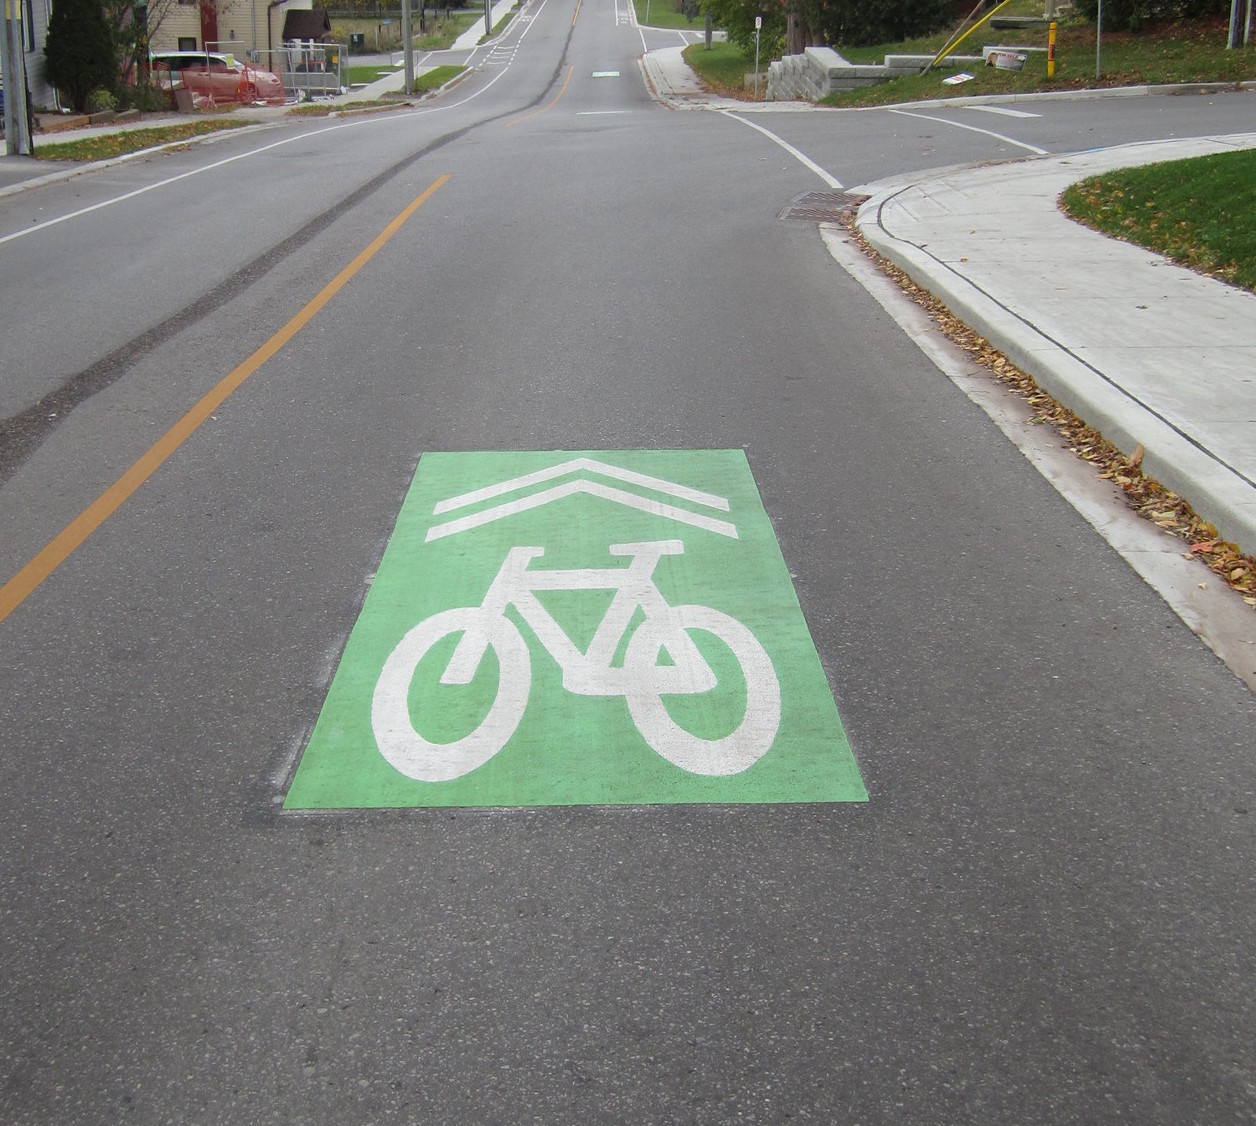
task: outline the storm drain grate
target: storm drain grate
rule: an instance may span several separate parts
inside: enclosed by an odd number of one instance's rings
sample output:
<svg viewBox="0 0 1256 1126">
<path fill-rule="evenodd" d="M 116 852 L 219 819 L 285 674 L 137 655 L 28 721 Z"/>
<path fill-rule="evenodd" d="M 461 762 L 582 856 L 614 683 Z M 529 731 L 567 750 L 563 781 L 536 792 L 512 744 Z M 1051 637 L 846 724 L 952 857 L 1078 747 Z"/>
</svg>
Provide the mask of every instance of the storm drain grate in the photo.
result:
<svg viewBox="0 0 1256 1126">
<path fill-rule="evenodd" d="M 817 191 L 804 193 L 796 197 L 778 214 L 778 218 L 784 220 L 796 220 L 808 222 L 840 222 L 844 216 L 854 212 L 868 197 L 840 191 Z"/>
</svg>

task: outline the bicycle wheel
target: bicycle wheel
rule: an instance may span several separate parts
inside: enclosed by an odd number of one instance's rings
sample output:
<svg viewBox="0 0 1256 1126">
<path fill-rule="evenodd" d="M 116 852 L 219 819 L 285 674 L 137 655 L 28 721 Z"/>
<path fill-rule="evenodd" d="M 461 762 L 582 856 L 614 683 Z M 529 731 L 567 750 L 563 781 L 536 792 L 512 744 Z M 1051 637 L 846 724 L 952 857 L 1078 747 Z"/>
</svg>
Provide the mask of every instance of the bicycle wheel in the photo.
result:
<svg viewBox="0 0 1256 1126">
<path fill-rule="evenodd" d="M 700 630 L 715 636 L 732 651 L 745 677 L 747 699 L 744 717 L 736 729 L 722 738 L 706 739 L 684 730 L 668 713 L 661 694 L 646 687 L 630 688 L 626 696 L 630 714 L 644 739 L 658 754 L 682 769 L 703 776 L 729 776 L 750 768 L 771 746 L 780 727 L 781 701 L 779 682 L 767 653 L 749 629 L 735 619 L 713 608 L 697 605 L 672 606 L 667 615 L 646 620 L 634 633 L 625 652 L 624 667 L 632 684 L 648 686 L 661 649 L 666 645 L 668 634 L 676 630 Z"/>
<path fill-rule="evenodd" d="M 476 607 L 462 607 L 434 614 L 410 630 L 389 655 L 378 679 L 372 701 L 372 727 L 380 753 L 396 770 L 417 781 L 438 782 L 454 780 L 481 766 L 501 750 L 517 728 L 527 704 L 530 691 L 530 652 L 517 627 L 508 619 Z M 409 707 L 410 688 L 417 666 L 430 649 L 443 638 L 474 628 L 482 630 L 499 663 L 498 692 L 484 720 L 465 737 L 446 743 L 430 742 L 417 731 Z"/>
</svg>

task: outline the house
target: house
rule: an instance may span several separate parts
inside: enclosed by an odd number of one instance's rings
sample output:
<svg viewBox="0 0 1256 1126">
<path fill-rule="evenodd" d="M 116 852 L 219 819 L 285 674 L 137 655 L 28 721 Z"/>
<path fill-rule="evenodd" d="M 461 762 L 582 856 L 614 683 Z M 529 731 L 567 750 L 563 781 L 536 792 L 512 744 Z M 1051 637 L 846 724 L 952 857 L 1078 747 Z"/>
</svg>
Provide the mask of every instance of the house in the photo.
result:
<svg viewBox="0 0 1256 1126">
<path fill-rule="evenodd" d="M 149 15 L 150 49 L 154 51 L 183 50 L 210 50 L 235 53 L 257 63 L 262 69 L 281 70 L 273 56 L 285 40 L 285 24 L 290 14 L 311 13 L 313 0 L 150 0 Z M 318 26 L 330 30 L 330 21 L 325 12 L 319 12 Z"/>
<path fill-rule="evenodd" d="M 20 7 L 24 59 L 28 86 L 30 91 L 32 105 L 37 108 L 53 108 L 57 106 L 57 94 L 44 78 L 44 48 L 51 11 L 52 0 L 16 0 Z M 7 83 L 0 74 L 0 84 L 7 90 Z"/>
</svg>

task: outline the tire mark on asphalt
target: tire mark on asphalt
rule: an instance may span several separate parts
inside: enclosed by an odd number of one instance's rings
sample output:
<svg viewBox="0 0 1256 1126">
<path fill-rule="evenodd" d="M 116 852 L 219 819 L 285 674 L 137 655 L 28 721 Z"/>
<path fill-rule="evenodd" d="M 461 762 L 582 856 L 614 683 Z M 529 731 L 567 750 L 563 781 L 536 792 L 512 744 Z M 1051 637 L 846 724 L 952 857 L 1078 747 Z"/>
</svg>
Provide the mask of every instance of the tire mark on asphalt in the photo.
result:
<svg viewBox="0 0 1256 1126">
<path fill-rule="evenodd" d="M 567 34 L 559 61 L 547 86 L 525 106 L 497 113 L 440 136 L 373 177 L 276 245 L 268 249 L 185 307 L 68 378 L 61 385 L 19 413 L 0 420 L 0 486 L 28 460 L 78 406 L 115 384 L 138 362 L 183 331 L 211 315 L 236 298 L 328 228 L 334 222 L 424 158 L 483 127 L 541 106 L 560 76 L 570 47 L 574 24 Z M 475 93 L 451 105 L 434 107 L 432 112 L 463 106 L 495 84 L 506 73 L 505 69 Z M 520 44 L 548 1 L 544 0 L 520 34 Z"/>
</svg>

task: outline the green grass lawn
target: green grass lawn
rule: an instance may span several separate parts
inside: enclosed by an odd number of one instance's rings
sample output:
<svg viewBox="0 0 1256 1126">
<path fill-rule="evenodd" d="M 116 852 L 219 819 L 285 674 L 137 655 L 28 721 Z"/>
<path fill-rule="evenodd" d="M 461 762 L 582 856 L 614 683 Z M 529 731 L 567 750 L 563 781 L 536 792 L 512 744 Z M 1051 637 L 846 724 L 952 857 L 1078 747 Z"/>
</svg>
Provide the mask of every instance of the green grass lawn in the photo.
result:
<svg viewBox="0 0 1256 1126">
<path fill-rule="evenodd" d="M 700 15 L 691 20 L 678 9 L 675 0 L 634 0 L 637 22 L 643 25 L 661 28 L 699 31 L 705 29 L 705 17 Z"/>
<path fill-rule="evenodd" d="M 979 66 L 967 68 L 974 80 L 957 86 L 944 86 L 942 79 L 955 71 L 951 69 L 902 78 L 870 88 L 830 95 L 823 103 L 838 106 L 873 105 L 956 96 L 1017 93 L 1131 85 L 1256 80 L 1256 49 L 1226 50 L 1226 21 L 1149 27 L 1136 34 L 1108 32 L 1103 35 L 1100 76 L 1096 78 L 1095 27 L 1080 20 L 1060 24 L 1057 41 L 1055 78 L 1047 79 L 1046 51 L 1031 52 L 1024 70 L 1018 73 Z M 980 55 L 982 46 L 1047 47 L 1047 29 L 991 29 L 986 26 L 959 47 L 959 54 Z M 942 49 L 949 37 L 946 33 L 922 39 L 867 48 L 836 47 L 851 63 L 882 62 L 886 53 L 933 54 Z"/>
<path fill-rule="evenodd" d="M 443 65 L 416 77 L 414 85 L 414 93 L 424 93 L 438 88 L 466 71 L 466 66 L 450 65 Z"/>
<path fill-rule="evenodd" d="M 38 159 L 54 161 L 99 161 L 158 146 L 188 140 L 205 134 L 243 127 L 247 122 L 219 117 L 212 117 L 193 120 L 176 125 L 128 130 L 64 142 L 47 141 L 37 137 L 33 155 Z"/>
<path fill-rule="evenodd" d="M 1122 170 L 1086 180 L 1069 188 L 1060 199 L 1065 211 L 1074 218 L 1102 232 L 1155 250 L 1182 264 L 1256 291 L 1256 149 Z"/>
<path fill-rule="evenodd" d="M 345 68 L 343 75 L 346 85 L 367 85 L 391 74 L 400 74 L 404 67 L 354 66 Z M 462 72 L 466 68 L 450 66 L 442 66 L 416 79 L 416 88 L 421 90 L 430 89 L 443 84 L 451 78 Z M 434 83 L 430 81 L 431 77 L 438 74 L 442 76 Z M 418 85 L 423 81 L 426 85 Z"/>
<path fill-rule="evenodd" d="M 402 69 L 373 65 L 354 65 L 343 68 L 342 73 L 342 80 L 346 86 L 361 85 L 368 85 L 389 74 Z"/>
<path fill-rule="evenodd" d="M 744 76 L 754 72 L 754 60 L 752 55 L 748 60 L 739 47 L 725 41 L 716 41 L 708 51 L 702 43 L 694 44 L 686 48 L 682 56 L 708 87 L 722 95 L 746 99 L 753 98 L 753 88 L 747 90 L 744 85 Z M 761 76 L 759 90 L 760 100 L 765 96 L 768 60 L 765 56 L 760 59 Z"/>
</svg>

